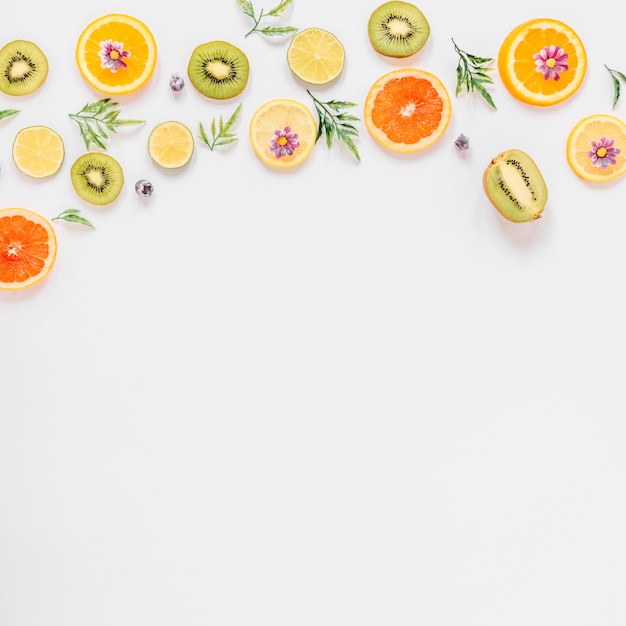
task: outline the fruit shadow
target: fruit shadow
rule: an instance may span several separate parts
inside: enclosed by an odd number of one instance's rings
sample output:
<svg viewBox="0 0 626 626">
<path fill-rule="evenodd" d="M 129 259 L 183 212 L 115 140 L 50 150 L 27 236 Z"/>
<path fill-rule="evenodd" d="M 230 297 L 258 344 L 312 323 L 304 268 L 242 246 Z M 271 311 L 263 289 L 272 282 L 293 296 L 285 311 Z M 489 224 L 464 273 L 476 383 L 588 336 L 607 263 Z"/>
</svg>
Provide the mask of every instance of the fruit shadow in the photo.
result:
<svg viewBox="0 0 626 626">
<path fill-rule="evenodd" d="M 549 216 L 550 207 L 547 205 L 544 212 L 536 219 L 528 222 L 520 223 L 513 222 L 508 220 L 499 214 L 497 210 L 487 201 L 480 199 L 477 203 L 476 207 L 477 211 L 488 213 L 491 226 L 500 233 L 503 238 L 507 240 L 510 244 L 520 249 L 525 249 L 533 247 L 537 245 L 539 241 L 545 238 L 551 227 L 551 220 Z"/>
</svg>

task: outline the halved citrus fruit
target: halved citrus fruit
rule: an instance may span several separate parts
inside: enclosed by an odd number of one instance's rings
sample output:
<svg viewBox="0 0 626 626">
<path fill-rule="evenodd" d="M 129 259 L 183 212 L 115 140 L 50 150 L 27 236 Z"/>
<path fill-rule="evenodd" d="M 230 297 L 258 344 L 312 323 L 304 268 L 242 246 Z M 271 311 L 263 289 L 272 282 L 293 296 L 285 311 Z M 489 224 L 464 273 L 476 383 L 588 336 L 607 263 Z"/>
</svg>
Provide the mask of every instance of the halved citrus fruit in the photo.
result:
<svg viewBox="0 0 626 626">
<path fill-rule="evenodd" d="M 448 126 L 451 116 L 451 103 L 449 95 L 441 80 L 430 72 L 413 68 L 403 68 L 389 72 L 378 79 L 371 87 L 366 97 L 364 112 L 364 122 L 372 137 L 386 148 L 399 152 L 415 152 L 430 146 L 442 136 Z"/>
<path fill-rule="evenodd" d="M 299 101 L 288 99 L 273 99 L 260 106 L 253 115 L 250 122 L 250 140 L 254 151 L 261 160 L 266 164 L 274 167 L 287 168 L 295 166 L 301 163 L 309 156 L 316 142 L 317 128 L 313 115 L 308 107 Z"/>
<path fill-rule="evenodd" d="M 557 19 L 541 18 L 527 21 L 515 27 L 504 40 L 500 48 L 497 61 L 500 77 L 507 90 L 515 97 L 525 103 L 542 106 L 552 105 L 561 102 L 571 96 L 580 86 L 585 76 L 587 64 L 586 52 L 581 40 L 572 28 Z"/>
<path fill-rule="evenodd" d="M 571 131 L 567 139 L 566 150 L 567 161 L 574 172 L 580 177 L 588 181 L 597 182 L 612 180 L 626 173 L 626 123 L 614 116 L 606 114 L 596 114 L 585 117 L 578 122 Z"/>
<path fill-rule="evenodd" d="M 28 176 L 35 178 L 42 178 L 51 176 L 59 170 L 63 162 L 65 153 L 63 140 L 57 132 L 46 126 L 31 126 L 22 129 L 18 132 L 13 143 L 12 152 L 14 163 L 21 172 Z"/>
<path fill-rule="evenodd" d="M 294 35 L 288 48 L 287 55 L 288 66 L 296 77 L 307 83 L 318 85 L 326 84 L 338 77 L 341 73 L 344 65 L 345 55 L 344 47 L 335 35 L 323 29 L 312 27 L 300 31 Z"/>
<path fill-rule="evenodd" d="M 125 94 L 135 91 L 144 85 L 152 75 L 155 68 L 157 56 L 157 48 L 152 32 L 142 21 L 127 15 L 114 13 L 105 15 L 91 22 L 83 31 L 78 40 L 76 50 L 76 60 L 80 73 L 93 88 L 103 93 L 113 95 Z"/>
<path fill-rule="evenodd" d="M 175 169 L 185 166 L 190 160 L 194 151 L 194 138 L 192 133 L 189 128 L 180 122 L 176 121 L 167 121 L 157 124 L 152 130 L 148 139 L 148 154 L 156 164 L 163 168 L 170 169 Z"/>
<path fill-rule="evenodd" d="M 48 275 L 56 259 L 57 246 L 56 237 L 51 223 L 39 214 L 30 210 L 22 208 L 5 208 L 0 211 L 0 289 L 7 290 L 19 290 L 33 285 L 40 281 Z"/>
</svg>

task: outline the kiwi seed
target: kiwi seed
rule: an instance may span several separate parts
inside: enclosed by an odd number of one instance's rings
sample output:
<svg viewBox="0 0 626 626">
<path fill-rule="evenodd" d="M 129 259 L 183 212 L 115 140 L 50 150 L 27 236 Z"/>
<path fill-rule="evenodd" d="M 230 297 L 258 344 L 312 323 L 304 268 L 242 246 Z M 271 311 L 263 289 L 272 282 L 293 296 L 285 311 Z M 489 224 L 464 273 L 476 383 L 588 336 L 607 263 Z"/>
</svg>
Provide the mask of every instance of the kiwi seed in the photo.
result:
<svg viewBox="0 0 626 626">
<path fill-rule="evenodd" d="M 48 60 L 40 48 L 32 42 L 23 40 L 15 40 L 4 45 L 0 51 L 0 91 L 10 96 L 20 96 L 32 93 L 42 85 L 48 74 Z"/>
<path fill-rule="evenodd" d="M 483 175 L 483 187 L 488 198 L 501 215 L 510 221 L 520 223 L 538 219 L 543 211 L 548 199 L 548 190 L 544 179 L 537 165 L 529 155 L 519 149 L 513 149 L 502 152 L 491 160 Z"/>
<path fill-rule="evenodd" d="M 123 171 L 118 161 L 108 154 L 97 152 L 89 152 L 78 157 L 71 167 L 70 173 L 72 185 L 79 197 L 85 201 L 95 205 L 106 205 L 111 203 L 119 196 L 124 184 Z"/>
<path fill-rule="evenodd" d="M 368 24 L 368 32 L 370 41 L 373 48 L 382 55 L 401 58 L 410 56 L 422 49 L 430 35 L 430 26 L 422 12 L 414 5 L 410 3 L 396 0 L 392 0 L 382 4 L 371 14 Z"/>
<path fill-rule="evenodd" d="M 197 46 L 192 52 L 188 66 L 188 74 L 191 84 L 202 94 L 207 97 L 217 99 L 226 99 L 234 97 L 243 91 L 247 84 L 249 75 L 249 62 L 245 53 L 234 45 L 224 41 L 212 41 Z"/>
</svg>

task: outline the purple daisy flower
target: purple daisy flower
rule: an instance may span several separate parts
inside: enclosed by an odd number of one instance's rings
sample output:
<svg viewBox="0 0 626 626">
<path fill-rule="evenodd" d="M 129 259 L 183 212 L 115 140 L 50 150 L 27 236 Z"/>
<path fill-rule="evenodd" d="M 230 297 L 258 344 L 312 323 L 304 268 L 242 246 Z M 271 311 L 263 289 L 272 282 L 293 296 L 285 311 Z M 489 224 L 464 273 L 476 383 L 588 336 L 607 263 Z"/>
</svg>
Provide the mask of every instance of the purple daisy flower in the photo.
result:
<svg viewBox="0 0 626 626">
<path fill-rule="evenodd" d="M 534 60 L 537 67 L 537 71 L 543 73 L 545 81 L 551 78 L 555 80 L 560 80 L 559 73 L 568 69 L 567 60 L 568 62 L 568 54 L 559 46 L 550 45 L 552 46 L 545 46 L 540 52 L 533 55 Z"/>
<path fill-rule="evenodd" d="M 287 155 L 292 155 L 295 149 L 300 146 L 297 133 L 291 133 L 291 127 L 287 126 L 282 130 L 276 130 L 270 144 L 270 149 L 275 155 L 277 159 Z"/>
<path fill-rule="evenodd" d="M 114 74 L 120 67 L 125 69 L 128 65 L 124 62 L 124 58 L 128 58 L 131 53 L 127 50 L 123 50 L 124 44 L 121 42 L 115 42 L 110 39 L 109 40 L 100 42 L 100 50 L 98 55 L 101 59 L 101 67 L 110 69 Z"/>
<path fill-rule="evenodd" d="M 599 142 L 591 141 L 591 145 L 592 149 L 587 154 L 591 159 L 593 166 L 600 167 L 601 169 L 605 169 L 610 165 L 616 165 L 616 155 L 622 151 L 618 148 L 614 147 L 615 140 L 602 136 Z"/>
</svg>

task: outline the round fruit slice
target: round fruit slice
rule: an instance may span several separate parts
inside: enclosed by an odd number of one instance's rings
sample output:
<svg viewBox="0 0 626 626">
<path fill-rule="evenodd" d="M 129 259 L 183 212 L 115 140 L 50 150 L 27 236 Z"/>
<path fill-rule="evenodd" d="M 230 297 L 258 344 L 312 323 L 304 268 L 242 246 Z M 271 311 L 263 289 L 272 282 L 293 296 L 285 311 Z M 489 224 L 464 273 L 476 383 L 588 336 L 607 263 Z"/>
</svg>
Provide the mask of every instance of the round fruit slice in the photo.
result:
<svg viewBox="0 0 626 626">
<path fill-rule="evenodd" d="M 318 28 L 312 27 L 300 31 L 292 37 L 287 53 L 287 63 L 293 74 L 306 83 L 318 85 L 326 84 L 339 76 L 343 69 L 345 57 L 345 51 L 340 41 L 332 33 Z"/>
<path fill-rule="evenodd" d="M 587 61 L 585 49 L 580 39 L 573 29 L 562 22 L 552 19 L 533 19 L 520 24 L 511 31 L 504 40 L 500 48 L 497 61 L 500 77 L 507 90 L 516 98 L 523 102 L 534 105 L 547 106 L 561 102 L 571 96 L 580 86 L 585 76 Z"/>
<path fill-rule="evenodd" d="M 374 83 L 367 94 L 364 110 L 364 122 L 372 137 L 386 148 L 399 152 L 416 152 L 433 144 L 442 136 L 448 126 L 451 116 L 451 102 L 448 92 L 439 78 L 428 72 L 413 68 L 401 68 L 385 74 Z"/>
<path fill-rule="evenodd" d="M 19 96 L 29 94 L 37 90 L 44 82 L 48 74 L 48 60 L 40 48 L 31 41 L 15 40 L 4 45 L 0 50 L 0 91 L 8 95 Z"/>
<path fill-rule="evenodd" d="M 596 114 L 585 117 L 578 122 L 571 131 L 567 139 L 566 150 L 567 161 L 574 172 L 583 179 L 594 182 L 610 181 L 626 173 L 626 124 L 619 118 L 606 114 Z"/>
<path fill-rule="evenodd" d="M 26 175 L 35 178 L 42 178 L 51 176 L 59 170 L 63 162 L 65 153 L 63 140 L 57 132 L 46 126 L 32 126 L 20 130 L 15 137 L 12 149 L 13 160 L 18 169 Z"/>
<path fill-rule="evenodd" d="M 309 156 L 315 144 L 317 131 L 315 120 L 309 108 L 301 102 L 289 99 L 273 99 L 260 106 L 253 115 L 250 122 L 250 140 L 254 151 L 264 164 L 280 168 L 289 168 L 300 164 Z"/>
<path fill-rule="evenodd" d="M 380 54 L 391 57 L 402 58 L 416 54 L 426 43 L 430 35 L 430 26 L 424 15 L 415 5 L 402 1 L 392 0 L 382 4 L 371 13 L 368 23 L 368 34 L 371 45 Z"/>
<path fill-rule="evenodd" d="M 55 233 L 50 222 L 39 214 L 23 208 L 5 208 L 0 211 L 0 289 L 7 290 L 17 290 L 32 286 L 40 281 L 48 275 L 56 259 L 57 245 Z"/>
<path fill-rule="evenodd" d="M 118 161 L 108 154 L 99 152 L 89 152 L 78 157 L 72 165 L 70 173 L 72 185 L 79 197 L 85 201 L 95 205 L 106 205 L 111 203 L 119 196 L 124 184 L 123 170 Z"/>
<path fill-rule="evenodd" d="M 191 83 L 198 92 L 207 97 L 215 99 L 228 99 L 236 96 L 242 92 L 248 83 L 249 71 L 249 61 L 245 53 L 237 47 L 227 41 L 212 41 L 201 44 L 194 49 L 190 57 L 188 65 L 188 75 Z"/>
<path fill-rule="evenodd" d="M 194 151 L 194 138 L 192 133 L 188 127 L 177 121 L 167 121 L 156 125 L 151 132 L 148 139 L 148 153 L 152 160 L 158 165 L 163 168 L 170 169 L 175 169 L 185 166 L 190 160 Z"/>
<path fill-rule="evenodd" d="M 157 48 L 153 35 L 148 27 L 138 19 L 124 14 L 107 14 L 93 21 L 84 29 L 78 40 L 76 50 L 76 59 L 79 70 L 86 81 L 95 89 L 103 93 L 113 95 L 126 94 L 137 90 L 147 82 L 154 72 L 157 56 Z"/>
</svg>

